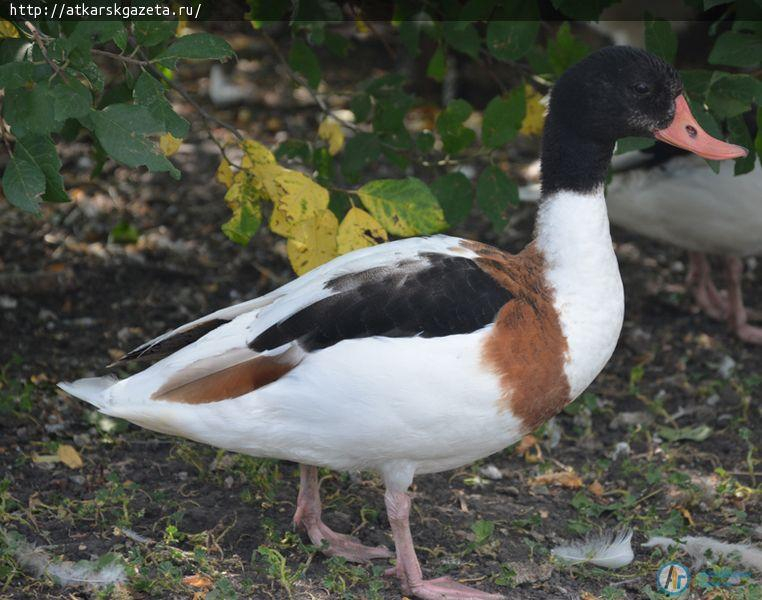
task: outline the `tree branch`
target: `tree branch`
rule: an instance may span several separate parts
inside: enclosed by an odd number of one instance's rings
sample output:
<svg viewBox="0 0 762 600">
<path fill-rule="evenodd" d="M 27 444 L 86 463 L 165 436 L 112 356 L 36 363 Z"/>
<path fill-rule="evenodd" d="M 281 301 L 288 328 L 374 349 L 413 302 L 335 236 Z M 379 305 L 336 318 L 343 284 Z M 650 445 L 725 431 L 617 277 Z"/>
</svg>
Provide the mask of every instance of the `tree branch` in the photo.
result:
<svg viewBox="0 0 762 600">
<path fill-rule="evenodd" d="M 58 74 L 65 83 L 68 83 L 68 79 L 66 75 L 57 63 L 54 62 L 49 56 L 41 34 L 35 26 L 30 21 L 25 21 L 24 24 L 29 30 L 34 41 L 40 50 L 43 57 L 47 64 L 50 66 L 54 73 L 53 77 Z"/>
<path fill-rule="evenodd" d="M 345 120 L 337 116 L 309 84 L 301 76 L 292 69 L 287 60 L 275 42 L 265 30 L 261 29 L 260 31 L 268 45 L 286 70 L 289 76 L 296 84 L 305 88 L 322 112 L 327 116 L 331 117 L 342 125 L 355 132 L 361 131 L 359 127 L 354 123 Z"/>
</svg>

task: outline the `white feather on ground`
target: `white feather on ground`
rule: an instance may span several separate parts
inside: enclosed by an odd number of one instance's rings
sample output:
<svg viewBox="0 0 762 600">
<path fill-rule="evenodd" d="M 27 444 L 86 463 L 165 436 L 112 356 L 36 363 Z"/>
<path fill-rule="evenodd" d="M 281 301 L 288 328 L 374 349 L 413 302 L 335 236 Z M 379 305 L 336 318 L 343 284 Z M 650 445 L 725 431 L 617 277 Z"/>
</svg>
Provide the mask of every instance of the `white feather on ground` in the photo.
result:
<svg viewBox="0 0 762 600">
<path fill-rule="evenodd" d="M 634 557 L 631 542 L 633 531 L 630 529 L 621 531 L 617 534 L 605 534 L 554 548 L 551 553 L 555 557 L 562 562 L 569 565 L 576 564 L 588 563 L 607 568 L 616 569 L 631 563 Z"/>
<path fill-rule="evenodd" d="M 92 588 L 98 588 L 125 582 L 127 578 L 124 565 L 115 555 L 106 555 L 95 561 L 62 561 L 54 559 L 44 550 L 35 546 L 18 534 L 0 530 L 0 537 L 6 546 L 10 549 L 20 568 L 38 578 L 49 577 L 62 587 L 75 586 L 84 586 Z"/>
<path fill-rule="evenodd" d="M 666 552 L 670 546 L 678 548 L 688 553 L 692 557 L 694 567 L 703 566 L 707 560 L 707 553 L 711 551 L 711 556 L 715 558 L 723 558 L 736 561 L 742 565 L 756 570 L 762 574 L 762 550 L 750 544 L 735 544 L 723 542 L 712 538 L 687 536 L 683 542 L 666 537 L 657 537 L 649 539 L 643 546 L 649 548 L 658 546 Z"/>
</svg>

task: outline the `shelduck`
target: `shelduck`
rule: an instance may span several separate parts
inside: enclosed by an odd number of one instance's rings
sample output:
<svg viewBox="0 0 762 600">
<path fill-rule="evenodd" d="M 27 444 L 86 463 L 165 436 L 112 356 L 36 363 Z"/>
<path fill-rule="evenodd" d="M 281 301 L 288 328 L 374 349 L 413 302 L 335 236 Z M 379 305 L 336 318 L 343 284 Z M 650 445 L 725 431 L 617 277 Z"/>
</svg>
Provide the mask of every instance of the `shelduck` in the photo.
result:
<svg viewBox="0 0 762 600">
<path fill-rule="evenodd" d="M 661 144 L 649 150 L 621 155 L 614 160 L 615 174 L 607 190 L 607 203 L 612 222 L 631 231 L 683 248 L 689 252 L 690 266 L 687 281 L 700 308 L 711 317 L 728 321 L 731 330 L 741 339 L 750 343 L 762 344 L 762 328 L 750 324 L 743 300 L 742 285 L 743 257 L 762 255 L 762 167 L 757 161 L 753 171 L 735 177 L 732 163 L 721 163 L 719 173 L 715 173 L 700 158 Z M 724 265 L 727 294 L 720 293 L 713 281 L 707 254 L 721 255 Z"/>
<path fill-rule="evenodd" d="M 543 143 L 543 192 L 534 241 L 516 256 L 477 242 L 445 236 L 408 239 L 360 250 L 336 259 L 262 297 L 218 311 L 146 343 L 121 359 L 160 358 L 155 364 L 121 381 L 108 377 L 84 379 L 59 386 L 107 414 L 121 417 L 147 428 L 255 456 L 299 462 L 302 478 L 294 520 L 326 553 L 360 561 L 391 556 L 387 548 L 363 546 L 359 541 L 331 530 L 322 520 L 316 467 L 378 470 L 386 484 L 385 502 L 396 551 L 395 573 L 405 594 L 424 599 L 493 599 L 501 596 L 472 589 L 447 578 L 424 580 L 409 527 L 411 499 L 407 491 L 415 475 L 456 468 L 505 448 L 561 410 L 590 384 L 612 355 L 623 322 L 624 294 L 609 232 L 603 185 L 616 138 L 631 135 L 651 135 L 716 160 L 741 156 L 746 151 L 708 136 L 690 115 L 676 70 L 651 54 L 624 46 L 601 49 L 565 72 L 552 94 Z"/>
</svg>

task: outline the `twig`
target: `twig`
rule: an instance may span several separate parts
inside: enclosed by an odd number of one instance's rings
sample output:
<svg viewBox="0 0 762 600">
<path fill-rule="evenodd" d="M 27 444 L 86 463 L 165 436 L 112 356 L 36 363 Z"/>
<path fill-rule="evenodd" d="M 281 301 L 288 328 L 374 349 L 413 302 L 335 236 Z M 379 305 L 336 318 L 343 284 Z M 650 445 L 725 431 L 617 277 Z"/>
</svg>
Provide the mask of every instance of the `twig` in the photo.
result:
<svg viewBox="0 0 762 600">
<path fill-rule="evenodd" d="M 110 52 L 98 49 L 92 48 L 91 53 L 98 55 L 104 56 L 113 59 L 118 60 L 132 64 L 138 64 L 136 65 L 146 66 L 151 64 L 150 61 L 136 59 L 130 56 Z"/>
<path fill-rule="evenodd" d="M 360 14 L 358 14 L 357 9 L 354 4 L 350 3 L 350 9 L 356 21 L 361 21 L 381 43 L 389 57 L 394 61 L 397 57 L 396 52 L 380 34 L 373 24 L 372 20 L 367 20 L 362 19 Z"/>
<path fill-rule="evenodd" d="M 6 129 L 5 121 L 0 116 L 0 137 L 2 137 L 3 142 L 10 157 L 14 156 L 13 155 L 8 136 Z"/>
<path fill-rule="evenodd" d="M 54 72 L 54 76 L 59 75 L 66 84 L 68 80 L 65 74 L 61 69 L 58 64 L 51 60 L 48 54 L 47 49 L 40 33 L 34 25 L 30 21 L 25 21 L 24 24 L 29 30 L 44 59 Z"/>
<path fill-rule="evenodd" d="M 305 88 L 323 113 L 327 116 L 331 117 L 342 125 L 355 132 L 361 131 L 359 127 L 354 123 L 345 120 L 337 116 L 311 86 L 297 73 L 292 69 L 287 60 L 275 42 L 263 28 L 261 32 L 266 42 L 286 70 L 290 78 L 297 84 Z"/>
<path fill-rule="evenodd" d="M 182 88 L 179 84 L 168 78 L 160 71 L 150 64 L 144 66 L 151 74 L 167 83 L 173 89 L 183 97 L 205 120 L 213 123 L 231 132 L 239 141 L 243 141 L 244 137 L 235 127 L 219 119 L 210 113 L 205 109 Z"/>
</svg>

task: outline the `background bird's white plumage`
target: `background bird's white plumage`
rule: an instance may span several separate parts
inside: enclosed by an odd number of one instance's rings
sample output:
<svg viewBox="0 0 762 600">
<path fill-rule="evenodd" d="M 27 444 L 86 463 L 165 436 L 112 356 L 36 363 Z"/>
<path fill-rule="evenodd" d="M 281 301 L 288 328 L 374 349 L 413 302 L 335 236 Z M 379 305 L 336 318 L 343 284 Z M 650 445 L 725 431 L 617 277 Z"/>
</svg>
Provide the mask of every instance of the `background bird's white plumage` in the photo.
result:
<svg viewBox="0 0 762 600">
<path fill-rule="evenodd" d="M 589 563 L 606 568 L 616 569 L 631 563 L 634 557 L 631 542 L 633 531 L 630 529 L 622 531 L 615 535 L 611 534 L 605 534 L 600 536 L 589 538 L 585 541 L 575 542 L 553 548 L 552 555 L 566 564 L 576 564 Z"/>
<path fill-rule="evenodd" d="M 615 175 L 607 190 L 607 201 L 612 222 L 633 231 L 692 251 L 741 256 L 762 254 L 762 167 L 758 162 L 752 172 L 738 177 L 734 176 L 732 161 L 720 162 L 720 174 L 715 174 L 700 157 L 692 155 L 674 157 L 663 167 L 636 169 Z M 623 158 L 643 153 L 627 153 Z"/>
</svg>

